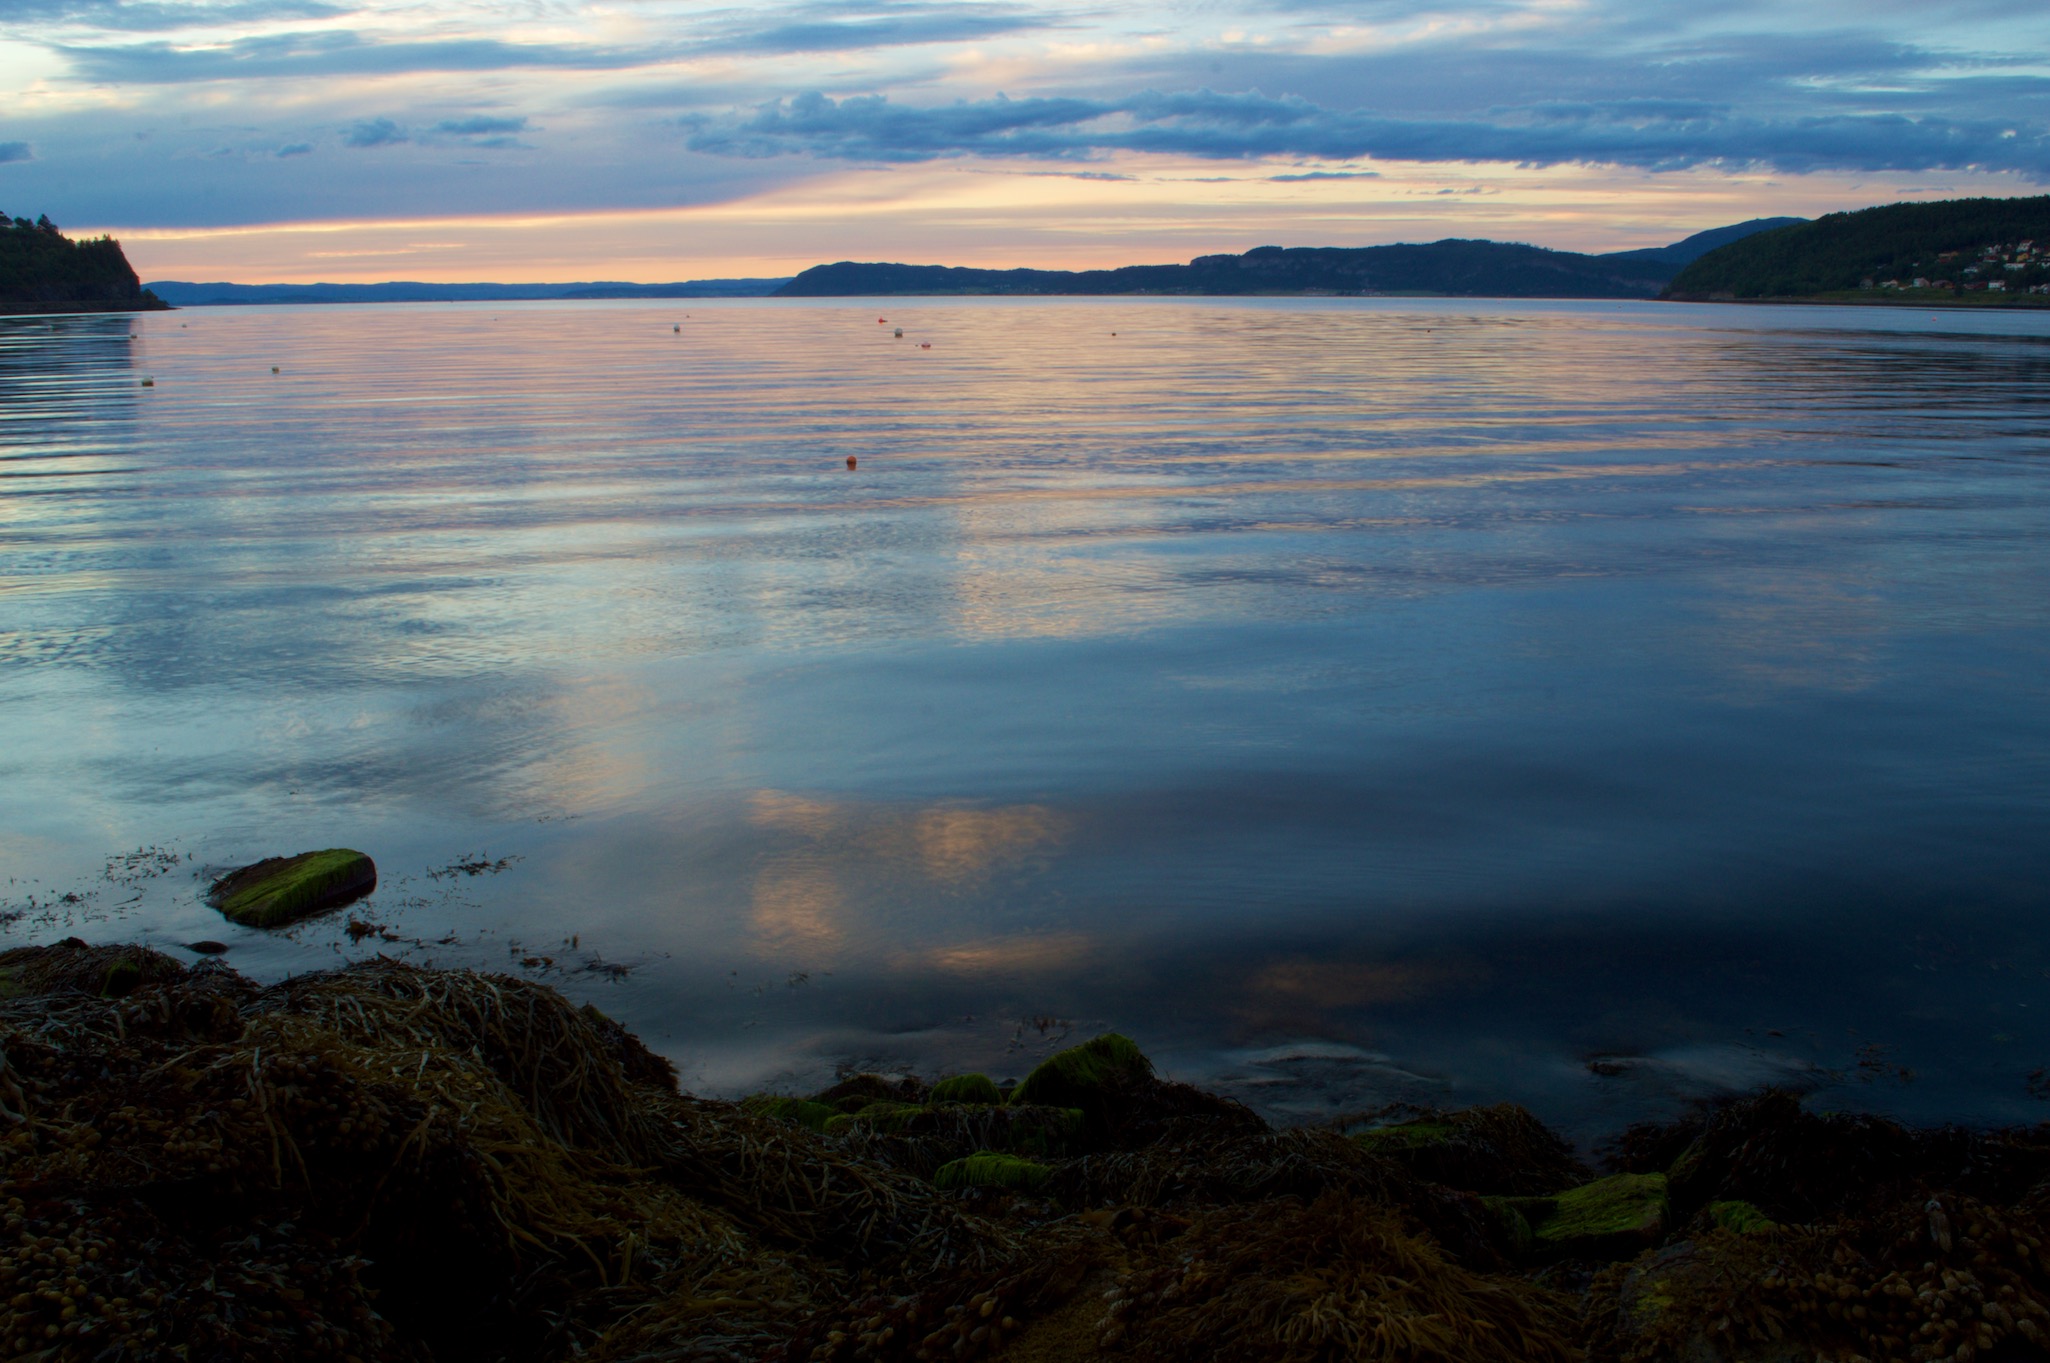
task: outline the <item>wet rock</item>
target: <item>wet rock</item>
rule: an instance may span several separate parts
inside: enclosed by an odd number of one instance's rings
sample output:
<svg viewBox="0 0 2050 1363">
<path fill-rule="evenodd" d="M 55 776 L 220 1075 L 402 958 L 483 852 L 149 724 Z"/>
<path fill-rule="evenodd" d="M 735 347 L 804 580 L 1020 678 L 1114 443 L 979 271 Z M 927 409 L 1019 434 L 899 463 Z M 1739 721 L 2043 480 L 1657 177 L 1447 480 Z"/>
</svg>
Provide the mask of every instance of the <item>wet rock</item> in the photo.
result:
<svg viewBox="0 0 2050 1363">
<path fill-rule="evenodd" d="M 210 939 L 207 939 L 187 944 L 186 949 L 196 954 L 207 956 L 214 956 L 226 953 L 231 948 L 225 943 Z"/>
<path fill-rule="evenodd" d="M 266 928 L 282 927 L 320 912 L 352 902 L 376 889 L 377 877 L 373 859 L 357 850 L 337 848 L 266 859 L 232 872 L 214 882 L 206 898 L 231 921 L 246 926 Z"/>
</svg>

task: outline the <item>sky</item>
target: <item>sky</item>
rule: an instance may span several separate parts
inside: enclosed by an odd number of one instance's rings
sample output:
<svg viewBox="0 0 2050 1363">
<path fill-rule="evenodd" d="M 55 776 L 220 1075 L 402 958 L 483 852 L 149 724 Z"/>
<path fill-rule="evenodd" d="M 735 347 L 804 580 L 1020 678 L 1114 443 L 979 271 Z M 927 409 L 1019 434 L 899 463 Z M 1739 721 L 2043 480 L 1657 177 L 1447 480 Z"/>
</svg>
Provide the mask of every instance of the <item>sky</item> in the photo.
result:
<svg viewBox="0 0 2050 1363">
<path fill-rule="evenodd" d="M 1815 214 L 1905 199 L 2040 193 L 2050 180 L 2050 7 L 2041 0 L 1500 0 L 1185 0 L 1117 5 L 1016 0 L 791 0 L 747 6 L 679 0 L 0 0 L 0 209 L 120 238 L 144 279 L 273 281 L 682 279 L 776 276 L 837 259 L 1081 268 L 1168 261 L 1265 244 L 1357 246 L 1464 235 L 1591 251 L 1661 245 L 1695 231 L 1760 216 Z"/>
</svg>

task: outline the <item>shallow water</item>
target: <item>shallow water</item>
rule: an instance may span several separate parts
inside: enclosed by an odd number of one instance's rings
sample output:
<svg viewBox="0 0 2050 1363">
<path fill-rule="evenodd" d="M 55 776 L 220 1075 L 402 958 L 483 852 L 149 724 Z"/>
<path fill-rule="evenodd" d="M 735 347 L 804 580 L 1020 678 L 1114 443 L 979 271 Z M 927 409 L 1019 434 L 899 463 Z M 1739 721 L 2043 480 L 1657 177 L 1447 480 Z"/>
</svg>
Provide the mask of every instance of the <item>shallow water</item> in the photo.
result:
<svg viewBox="0 0 2050 1363">
<path fill-rule="evenodd" d="M 1584 1136 L 1698 1095 L 1774 1080 L 1914 1119 L 2038 1120 L 2050 1047 L 2050 320 L 2041 315 L 1398 300 L 890 300 L 217 309 L 0 323 L 0 835 L 8 943 L 59 938 L 230 941 L 235 965 L 268 978 L 381 951 L 544 978 L 635 1025 L 706 1092 L 805 1086 L 846 1065 L 1020 1072 L 1064 1034 L 1124 1029 L 1169 1069 L 1296 1120 L 1385 1102 L 1519 1099 Z M 209 870 L 336 843 L 371 851 L 384 874 L 373 901 L 279 936 L 233 930 L 197 900 Z M 351 916 L 403 940 L 350 940 Z"/>
</svg>

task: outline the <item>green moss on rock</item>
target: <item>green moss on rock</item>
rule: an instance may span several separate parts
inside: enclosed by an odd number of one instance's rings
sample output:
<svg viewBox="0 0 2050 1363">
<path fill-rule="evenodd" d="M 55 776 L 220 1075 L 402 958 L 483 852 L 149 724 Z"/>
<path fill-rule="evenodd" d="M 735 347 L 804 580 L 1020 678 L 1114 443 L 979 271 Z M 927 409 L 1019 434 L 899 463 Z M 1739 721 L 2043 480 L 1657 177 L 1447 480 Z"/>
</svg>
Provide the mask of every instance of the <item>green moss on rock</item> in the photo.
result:
<svg viewBox="0 0 2050 1363">
<path fill-rule="evenodd" d="M 942 1192 L 973 1188 L 1001 1188 L 1027 1191 L 1036 1190 L 1045 1183 L 1051 1172 L 1048 1166 L 1007 1154 L 985 1152 L 948 1162 L 935 1172 L 933 1182 Z"/>
<path fill-rule="evenodd" d="M 1592 1257 L 1613 1257 L 1632 1253 L 1657 1243 L 1664 1236 L 1669 1212 L 1666 1177 L 1659 1174 L 1618 1174 L 1561 1193 L 1552 1198 L 1553 1212 L 1533 1225 L 1537 1247 L 1563 1254 Z"/>
<path fill-rule="evenodd" d="M 1530 1254 L 1534 1245 L 1534 1233 L 1530 1221 L 1519 1204 L 1528 1199 L 1491 1196 L 1484 1196 L 1480 1200 L 1489 1218 L 1500 1248 L 1507 1252 L 1511 1258 L 1522 1258 Z"/>
<path fill-rule="evenodd" d="M 808 1099 L 762 1095 L 756 1095 L 743 1100 L 743 1107 L 759 1115 L 805 1127 L 816 1132 L 824 1132 L 829 1122 L 840 1114 L 831 1106 Z"/>
<path fill-rule="evenodd" d="M 1712 1202 L 1706 1209 L 1709 1220 L 1719 1228 L 1739 1234 L 1765 1233 L 1777 1230 L 1779 1225 L 1753 1204 L 1738 1200 Z"/>
<path fill-rule="evenodd" d="M 100 992 L 103 997 L 116 998 L 124 997 L 131 993 L 143 982 L 142 966 L 131 958 L 122 958 L 109 965 L 104 976 Z"/>
<path fill-rule="evenodd" d="M 1390 1126 L 1378 1127 L 1352 1133 L 1350 1139 L 1363 1148 L 1378 1154 L 1409 1151 L 1450 1139 L 1457 1129 L 1449 1123 L 1432 1121 L 1415 1121 Z"/>
<path fill-rule="evenodd" d="M 826 1134 L 839 1135 L 860 1128 L 894 1134 L 902 1132 L 918 1117 L 929 1110 L 922 1105 L 885 1100 L 874 1100 L 865 1104 L 859 1111 L 851 1113 L 835 1112 L 821 1127 Z"/>
<path fill-rule="evenodd" d="M 1355 1144 L 1375 1155 L 1393 1161 L 1424 1180 L 1483 1195 L 1526 1196 L 1546 1194 L 1559 1187 L 1576 1185 L 1592 1176 L 1568 1146 L 1526 1110 L 1512 1103 L 1499 1104 L 1453 1111 L 1409 1109 L 1409 1120 L 1381 1124 L 1348 1132 Z"/>
<path fill-rule="evenodd" d="M 1090 1110 L 1100 1108 L 1107 1093 L 1123 1088 L 1134 1087 L 1153 1079 L 1153 1066 L 1133 1041 L 1117 1033 L 1105 1033 L 1084 1044 L 1057 1052 L 1038 1065 L 1010 1094 L 1010 1103 Z"/>
<path fill-rule="evenodd" d="M 947 1102 L 970 1104 L 996 1105 L 1004 1102 L 1004 1096 L 993 1081 L 983 1074 L 971 1073 L 942 1079 L 932 1088 L 929 1101 L 936 1103 Z"/>
<path fill-rule="evenodd" d="M 239 869 L 214 882 L 207 900 L 231 921 L 250 927 L 275 928 L 353 901 L 374 890 L 377 880 L 373 859 L 358 851 L 338 848 L 267 859 Z"/>
</svg>

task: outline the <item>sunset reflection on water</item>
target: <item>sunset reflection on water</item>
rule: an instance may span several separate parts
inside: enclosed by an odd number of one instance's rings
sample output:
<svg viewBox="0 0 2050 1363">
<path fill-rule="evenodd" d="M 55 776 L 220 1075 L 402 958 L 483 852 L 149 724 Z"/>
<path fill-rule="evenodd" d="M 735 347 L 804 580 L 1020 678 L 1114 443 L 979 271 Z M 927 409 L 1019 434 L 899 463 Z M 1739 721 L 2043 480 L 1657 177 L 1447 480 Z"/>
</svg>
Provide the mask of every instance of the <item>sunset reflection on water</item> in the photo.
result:
<svg viewBox="0 0 2050 1363">
<path fill-rule="evenodd" d="M 846 1064 L 1015 1071 L 1064 1035 L 1115 1025 L 1170 1067 L 1295 1117 L 1392 1098 L 1520 1096 L 1565 1125 L 1593 1125 L 1755 1074 L 1851 1092 L 1860 1104 L 2006 1119 L 2034 1116 L 2021 1078 L 2050 1050 L 2050 846 L 2049 327 L 2040 316 L 1401 300 L 896 300 L 887 305 L 757 302 L 255 309 L 0 322 L 0 780 L 8 791 L 6 939 L 229 937 L 236 965 L 266 977 L 396 948 L 422 959 L 534 972 L 642 1029 L 706 1089 L 799 1085 Z M 334 919 L 271 938 L 227 928 L 197 901 L 206 869 L 335 842 L 365 847 L 385 871 L 368 913 L 424 947 L 352 942 Z M 1911 1090 L 1858 1089 L 1843 1056 L 1879 1040 L 1924 1077 Z M 191 859 L 134 885 L 108 876 L 109 855 L 157 846 Z M 1593 1074 L 1589 1054 L 1644 1062 Z"/>
</svg>

